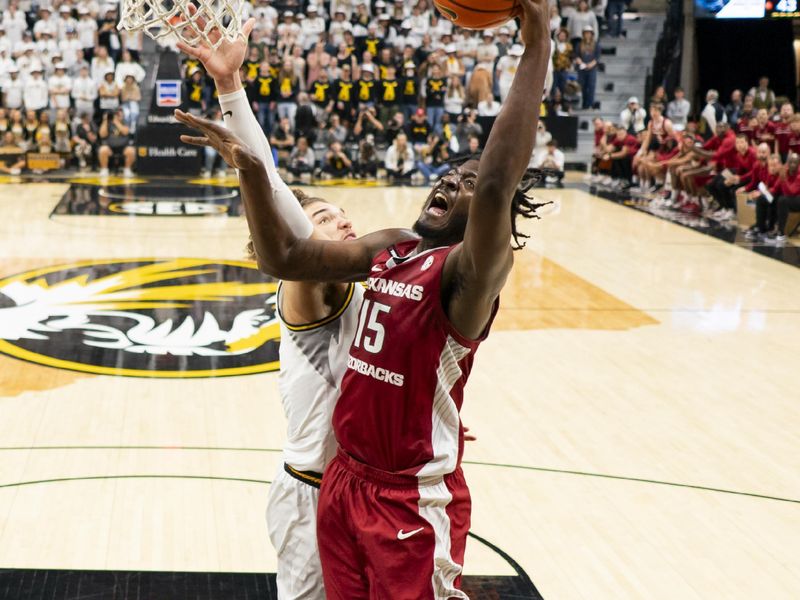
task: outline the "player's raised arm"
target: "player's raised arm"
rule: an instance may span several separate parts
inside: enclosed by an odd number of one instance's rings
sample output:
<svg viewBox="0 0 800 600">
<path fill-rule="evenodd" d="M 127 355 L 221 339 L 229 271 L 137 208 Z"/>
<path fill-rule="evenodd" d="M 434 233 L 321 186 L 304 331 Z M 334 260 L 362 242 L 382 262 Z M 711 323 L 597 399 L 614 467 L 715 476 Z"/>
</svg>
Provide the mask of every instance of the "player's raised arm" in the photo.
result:
<svg viewBox="0 0 800 600">
<path fill-rule="evenodd" d="M 188 55 L 200 60 L 208 73 L 214 80 L 218 92 L 220 105 L 226 126 L 264 163 L 275 201 L 279 209 L 296 235 L 303 237 L 310 237 L 312 230 L 312 226 L 290 189 L 281 178 L 277 170 L 269 143 L 249 104 L 240 76 L 240 68 L 244 61 L 248 46 L 248 40 L 256 20 L 252 18 L 243 25 L 242 34 L 234 42 L 224 41 L 214 50 L 202 41 L 193 46 L 179 41 L 177 47 Z M 220 33 L 212 30 L 208 36 L 213 40 Z M 205 22 L 198 19 L 198 27 L 205 28 Z M 196 11 L 193 6 L 189 5 L 190 12 Z"/>
<path fill-rule="evenodd" d="M 260 271 L 284 280 L 328 282 L 365 280 L 369 273 L 373 258 L 380 250 L 405 239 L 415 239 L 408 231 L 394 229 L 384 230 L 350 241 L 333 241 L 301 238 L 293 229 L 275 198 L 264 163 L 231 131 L 206 119 L 176 110 L 175 115 L 178 121 L 202 132 L 200 136 L 181 135 L 182 142 L 215 148 L 229 165 L 239 170 L 240 189 Z"/>
<path fill-rule="evenodd" d="M 542 96 L 551 52 L 548 19 L 548 6 L 546 0 L 520 0 L 523 10 L 521 34 L 525 47 L 510 92 L 496 120 L 480 160 L 474 194 L 470 204 L 463 246 L 460 250 L 456 266 L 465 312 L 469 312 L 469 304 L 476 308 L 469 314 L 484 313 L 479 319 L 485 322 L 492 303 L 500 291 L 513 264 L 511 244 L 511 214 L 513 198 L 527 167 L 534 145 Z M 450 314 L 451 318 L 457 326 L 464 320 L 457 314 Z M 477 330 L 468 322 L 463 324 L 464 332 Z M 461 312 L 458 307 L 452 307 L 456 313 Z"/>
</svg>

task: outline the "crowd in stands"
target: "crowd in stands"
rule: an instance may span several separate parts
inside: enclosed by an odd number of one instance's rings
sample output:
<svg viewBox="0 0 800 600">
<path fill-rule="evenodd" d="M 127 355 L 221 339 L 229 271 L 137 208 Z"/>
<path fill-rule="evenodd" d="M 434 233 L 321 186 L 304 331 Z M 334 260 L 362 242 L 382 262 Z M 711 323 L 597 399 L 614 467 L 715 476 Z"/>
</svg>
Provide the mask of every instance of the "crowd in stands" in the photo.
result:
<svg viewBox="0 0 800 600">
<path fill-rule="evenodd" d="M 721 222 L 732 222 L 736 219 L 737 199 L 754 202 L 756 207 L 756 222 L 745 234 L 749 240 L 778 244 L 786 242 L 788 215 L 800 211 L 800 175 L 798 171 L 800 147 L 800 116 L 789 98 L 777 96 L 770 88 L 768 78 L 762 77 L 750 91 L 733 90 L 728 103 L 723 105 L 716 90 L 709 90 L 700 111 L 694 111 L 680 88 L 674 90 L 673 98 L 669 102 L 663 86 L 657 89 L 646 108 L 640 105 L 638 98 L 632 96 L 616 122 L 596 119 L 594 125 L 595 144 L 592 180 L 597 184 L 628 190 L 649 201 L 651 206 L 709 216 Z"/>
<path fill-rule="evenodd" d="M 493 30 L 475 31 L 461 29 L 439 16 L 430 0 L 413 2 L 374 0 L 334 0 L 324 3 L 257 0 L 247 13 L 257 19 L 242 76 L 254 112 L 276 151 L 279 165 L 296 177 L 375 177 L 380 170 L 392 179 L 429 181 L 445 173 L 449 160 L 480 150 L 488 132 L 483 125 L 498 113 L 510 89 L 523 48 L 517 41 L 517 25 L 513 20 Z M 578 109 L 595 108 L 594 91 L 600 54 L 599 35 L 624 36 L 621 18 L 625 1 L 565 0 L 551 3 L 551 31 L 554 37 L 554 80 L 543 107 L 542 114 L 570 114 Z M 191 112 L 208 115 L 216 106 L 214 84 L 205 77 L 200 62 L 186 58 L 184 65 Z M 552 139 L 549 151 L 543 144 L 531 158 L 531 165 L 539 164 L 543 155 L 556 156 L 563 172 L 563 154 Z M 218 159 L 209 151 L 205 171 L 212 172 Z"/>
<path fill-rule="evenodd" d="M 496 116 L 509 90 L 522 52 L 514 20 L 490 31 L 463 31 L 438 15 L 431 0 L 413 2 L 374 0 L 254 0 L 244 3 L 244 16 L 257 19 L 243 75 L 257 119 L 279 150 L 281 166 L 294 173 L 372 176 L 379 170 L 400 179 L 414 175 L 426 180 L 440 176 L 449 160 L 486 142 L 481 120 Z M 30 0 L 7 0 L 0 24 L 0 133 L 3 137 L 1 171 L 19 172 L 19 155 L 28 152 L 59 152 L 66 165 L 98 169 L 105 175 L 110 165 L 122 168 L 130 176 L 135 157 L 131 146 L 139 114 L 144 68 L 138 63 L 143 43 L 142 33 L 117 32 L 118 4 L 86 0 L 57 0 L 35 3 Z M 622 35 L 621 20 L 624 0 L 562 0 L 551 5 L 555 81 L 543 112 L 562 114 L 594 106 L 594 88 L 600 51 L 599 34 Z M 216 106 L 213 84 L 194 60 L 184 61 L 185 99 L 191 111 L 211 116 Z M 217 156 L 207 156 L 206 170 L 223 168 Z"/>
<path fill-rule="evenodd" d="M 101 5 L 95 0 L 32 3 L 28 0 L 9 0 L 0 20 L 0 131 L 3 141 L 0 151 L 0 172 L 18 173 L 25 167 L 25 153 L 59 154 L 65 166 L 73 163 L 84 168 L 94 164 L 104 173 L 112 162 L 122 167 L 126 175 L 132 175 L 134 152 L 130 145 L 140 110 L 141 91 L 140 86 L 146 72 L 137 61 L 142 47 L 142 35 L 117 32 L 118 8 L 114 3 Z"/>
</svg>

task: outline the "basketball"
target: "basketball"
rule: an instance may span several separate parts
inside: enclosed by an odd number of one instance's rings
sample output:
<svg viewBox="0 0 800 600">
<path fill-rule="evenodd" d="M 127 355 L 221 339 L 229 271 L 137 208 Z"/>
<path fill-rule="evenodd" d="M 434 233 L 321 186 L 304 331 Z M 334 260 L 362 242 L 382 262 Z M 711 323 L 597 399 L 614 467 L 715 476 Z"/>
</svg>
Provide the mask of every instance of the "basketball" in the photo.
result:
<svg viewBox="0 0 800 600">
<path fill-rule="evenodd" d="M 521 14 L 522 10 L 517 0 L 434 0 L 434 4 L 443 16 L 458 26 L 471 29 L 488 29 L 496 27 Z"/>
</svg>

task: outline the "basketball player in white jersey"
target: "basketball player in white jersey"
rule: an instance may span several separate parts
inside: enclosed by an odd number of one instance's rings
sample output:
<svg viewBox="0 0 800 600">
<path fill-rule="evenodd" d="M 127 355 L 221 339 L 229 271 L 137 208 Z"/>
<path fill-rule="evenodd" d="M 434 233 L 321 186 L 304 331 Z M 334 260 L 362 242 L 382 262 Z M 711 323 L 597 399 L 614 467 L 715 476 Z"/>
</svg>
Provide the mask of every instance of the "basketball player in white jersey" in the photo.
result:
<svg viewBox="0 0 800 600">
<path fill-rule="evenodd" d="M 316 534 L 316 511 L 322 472 L 336 453 L 336 443 L 331 426 L 331 417 L 345 370 L 350 343 L 354 336 L 364 288 L 355 283 L 338 283 L 283 281 L 279 287 L 277 305 L 281 332 L 279 390 L 287 420 L 287 438 L 280 467 L 271 485 L 267 513 L 269 535 L 278 556 L 277 587 L 280 600 L 325 598 Z M 323 200 L 292 192 L 281 179 L 275 167 L 270 146 L 249 105 L 238 74 L 247 49 L 246 38 L 253 26 L 248 22 L 244 27 L 245 38 L 232 43 L 223 42 L 212 54 L 206 48 L 178 44 L 183 51 L 200 60 L 215 81 L 226 126 L 250 147 L 266 167 L 276 202 L 298 237 L 345 242 L 356 238 L 351 222 L 340 209 Z M 410 231 L 395 230 L 384 239 L 386 246 L 416 237 Z M 259 215 L 248 215 L 248 220 L 257 219 Z"/>
</svg>

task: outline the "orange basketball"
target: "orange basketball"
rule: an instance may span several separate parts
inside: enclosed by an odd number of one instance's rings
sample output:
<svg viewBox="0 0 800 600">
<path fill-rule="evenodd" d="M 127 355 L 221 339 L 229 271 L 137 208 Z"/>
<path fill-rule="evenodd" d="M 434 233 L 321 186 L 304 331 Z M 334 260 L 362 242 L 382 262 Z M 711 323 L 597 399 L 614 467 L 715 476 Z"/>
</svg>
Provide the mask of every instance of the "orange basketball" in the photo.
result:
<svg viewBox="0 0 800 600">
<path fill-rule="evenodd" d="M 434 4 L 442 16 L 461 27 L 472 29 L 488 29 L 496 27 L 521 14 L 522 10 L 517 0 L 434 0 Z"/>
</svg>

